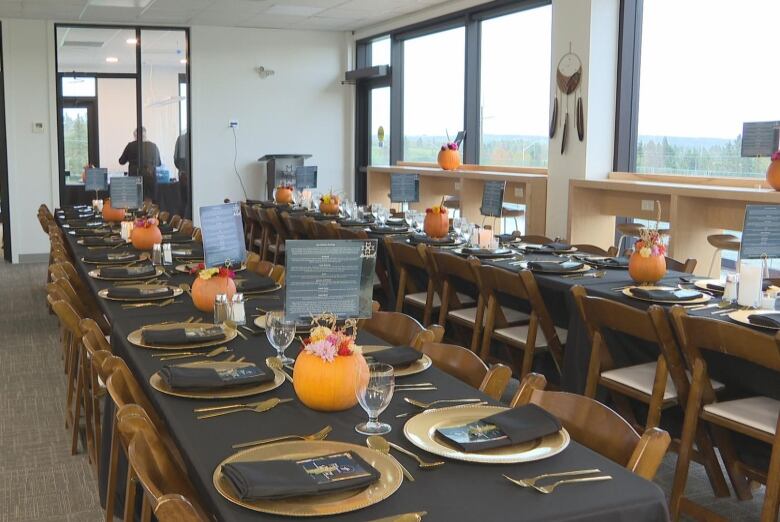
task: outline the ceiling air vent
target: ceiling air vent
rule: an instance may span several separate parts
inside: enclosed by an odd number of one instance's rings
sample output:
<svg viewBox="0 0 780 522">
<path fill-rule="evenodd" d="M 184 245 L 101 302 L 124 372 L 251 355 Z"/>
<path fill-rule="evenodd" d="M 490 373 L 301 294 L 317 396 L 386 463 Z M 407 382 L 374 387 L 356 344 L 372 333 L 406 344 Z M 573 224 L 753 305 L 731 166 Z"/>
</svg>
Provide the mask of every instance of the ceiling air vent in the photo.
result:
<svg viewBox="0 0 780 522">
<path fill-rule="evenodd" d="M 62 47 L 77 47 L 98 48 L 103 47 L 104 42 L 96 41 L 80 41 L 70 40 L 63 42 Z"/>
</svg>

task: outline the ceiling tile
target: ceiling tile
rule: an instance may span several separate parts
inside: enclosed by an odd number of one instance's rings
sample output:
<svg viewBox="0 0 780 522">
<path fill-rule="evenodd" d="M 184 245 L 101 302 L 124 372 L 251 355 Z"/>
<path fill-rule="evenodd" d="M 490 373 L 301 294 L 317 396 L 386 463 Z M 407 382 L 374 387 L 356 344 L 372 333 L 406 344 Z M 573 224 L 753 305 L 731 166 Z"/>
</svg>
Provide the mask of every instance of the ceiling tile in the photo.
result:
<svg viewBox="0 0 780 522">
<path fill-rule="evenodd" d="M 339 31 L 345 31 L 350 30 L 356 23 L 362 20 L 339 18 L 333 18 L 314 16 L 306 19 L 299 23 L 296 28 Z"/>
</svg>

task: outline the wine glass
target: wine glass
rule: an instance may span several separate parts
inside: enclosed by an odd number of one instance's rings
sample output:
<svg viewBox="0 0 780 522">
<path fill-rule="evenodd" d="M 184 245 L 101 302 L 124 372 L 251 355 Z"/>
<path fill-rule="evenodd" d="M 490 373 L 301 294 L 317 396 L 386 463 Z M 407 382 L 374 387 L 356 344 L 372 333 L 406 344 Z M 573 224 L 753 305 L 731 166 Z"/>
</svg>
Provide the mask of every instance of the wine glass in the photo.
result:
<svg viewBox="0 0 780 522">
<path fill-rule="evenodd" d="M 379 222 L 380 226 L 385 226 L 387 220 L 389 216 L 389 210 L 383 206 L 380 206 L 377 210 L 377 216 L 376 216 Z"/>
<path fill-rule="evenodd" d="M 462 218 L 460 217 L 454 217 L 452 223 L 453 230 L 456 236 L 456 237 L 460 237 L 461 233 L 462 223 Z"/>
<path fill-rule="evenodd" d="M 463 238 L 466 243 L 467 247 L 471 247 L 471 240 L 474 230 L 474 224 L 470 223 L 465 223 L 467 224 L 462 224 L 461 233 Z"/>
<path fill-rule="evenodd" d="M 357 432 L 366 435 L 382 435 L 390 432 L 392 428 L 389 424 L 378 422 L 378 417 L 386 408 L 392 399 L 394 388 L 394 371 L 392 366 L 382 363 L 372 363 L 365 366 L 360 366 L 355 375 L 356 383 L 355 389 L 358 402 L 368 415 L 368 422 L 358 424 L 355 428 Z"/>
<path fill-rule="evenodd" d="M 283 311 L 271 311 L 266 316 L 266 335 L 269 341 L 272 345 L 277 350 L 279 359 L 282 361 L 283 365 L 290 365 L 294 363 L 294 360 L 284 355 L 284 352 L 294 339 L 296 331 L 296 326 L 294 320 L 286 318 Z"/>
</svg>

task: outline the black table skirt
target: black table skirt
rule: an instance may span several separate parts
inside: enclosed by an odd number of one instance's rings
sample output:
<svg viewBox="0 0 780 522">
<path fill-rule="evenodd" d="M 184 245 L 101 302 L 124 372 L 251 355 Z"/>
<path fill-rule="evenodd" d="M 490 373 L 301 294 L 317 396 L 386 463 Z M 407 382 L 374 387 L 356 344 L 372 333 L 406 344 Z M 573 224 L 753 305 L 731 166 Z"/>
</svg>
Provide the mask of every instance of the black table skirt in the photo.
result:
<svg viewBox="0 0 780 522">
<path fill-rule="evenodd" d="M 566 450 L 557 456 L 535 463 L 495 466 L 450 461 L 436 470 L 420 471 L 404 456 L 398 457 L 415 475 L 416 483 L 405 482 L 395 494 L 379 504 L 332 519 L 357 522 L 412 511 L 427 510 L 426 521 L 495 520 L 577 520 L 598 522 L 619 521 L 664 521 L 668 519 L 664 494 L 658 487 L 573 441 Z M 221 521 L 283 520 L 279 517 L 256 513 L 234 505 L 222 498 L 212 485 L 212 475 L 217 464 L 232 453 L 231 443 L 290 433 L 311 433 L 327 425 L 334 427 L 329 439 L 364 444 L 365 438 L 354 431 L 354 426 L 367 418 L 360 407 L 334 414 L 316 412 L 295 401 L 261 414 L 245 412 L 208 420 L 197 421 L 191 409 L 207 402 L 173 397 L 156 392 L 149 385 L 148 378 L 162 366 L 152 355 L 153 351 L 131 346 L 125 339 L 129 332 L 145 324 L 194 316 L 210 320 L 209 316 L 195 311 L 187 297 L 183 295 L 174 305 L 161 309 L 122 310 L 119 303 L 99 299 L 99 303 L 112 325 L 112 347 L 125 360 L 162 418 L 185 459 L 188 475 L 199 494 L 201 502 Z M 521 478 L 534 476 L 545 472 L 588 468 L 596 467 L 614 477 L 613 481 L 559 488 L 553 495 L 544 495 L 513 485 L 501 477 L 504 473 Z M 404 383 L 434 382 L 439 391 L 408 394 L 420 400 L 433 400 L 440 398 L 487 397 L 434 367 L 424 373 L 402 379 Z M 235 354 L 258 362 L 275 353 L 263 334 L 244 340 L 238 338 L 228 344 Z M 414 450 L 402 434 L 403 420 L 394 418 L 396 414 L 415 410 L 399 398 L 408 395 L 400 392 L 380 418 L 394 426 L 387 439 Z M 94 293 L 111 283 L 89 279 L 85 273 L 91 268 L 77 261 L 79 271 Z M 247 303 L 248 315 L 256 307 L 273 308 L 280 300 L 264 298 Z M 294 391 L 288 382 L 269 395 L 294 398 Z M 77 260 L 86 251 L 69 237 L 68 242 Z M 173 275 L 170 283 L 191 282 L 191 276 Z M 103 441 L 104 454 L 108 450 L 110 430 L 105 429 Z M 361 332 L 361 342 L 379 342 Z M 224 404 L 229 401 L 207 401 L 210 405 Z M 295 355 L 295 348 L 289 348 L 290 355 Z M 434 457 L 419 451 L 426 458 Z"/>
</svg>

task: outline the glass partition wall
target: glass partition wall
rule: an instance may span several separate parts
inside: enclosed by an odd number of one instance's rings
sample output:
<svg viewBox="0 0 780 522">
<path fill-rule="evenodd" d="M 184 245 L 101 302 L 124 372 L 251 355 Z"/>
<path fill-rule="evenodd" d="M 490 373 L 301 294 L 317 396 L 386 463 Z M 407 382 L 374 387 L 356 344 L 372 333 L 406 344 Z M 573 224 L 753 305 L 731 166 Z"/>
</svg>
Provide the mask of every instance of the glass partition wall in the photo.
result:
<svg viewBox="0 0 780 522">
<path fill-rule="evenodd" d="M 190 139 L 187 129 L 189 118 L 189 98 L 188 30 L 184 29 L 70 25 L 56 25 L 58 132 L 60 176 L 60 203 L 64 205 L 89 202 L 95 195 L 84 191 L 84 171 L 89 166 L 107 168 L 110 178 L 118 176 L 142 176 L 144 185 L 144 197 L 160 205 L 161 210 L 187 217 L 191 217 L 191 184 Z"/>
</svg>

